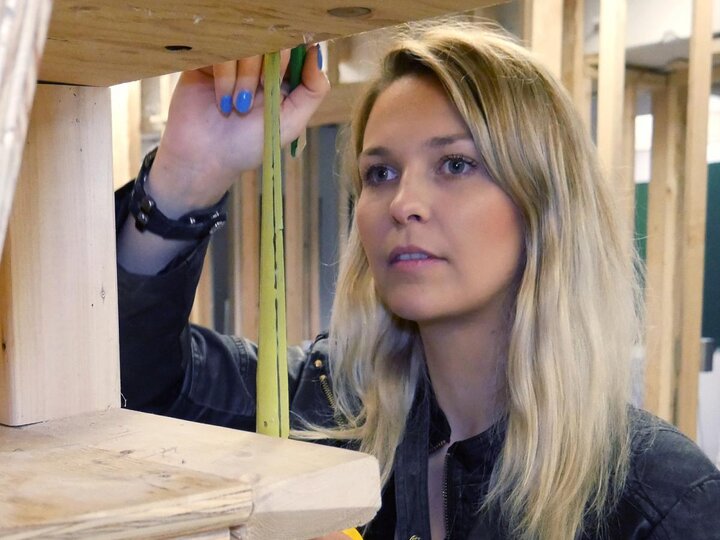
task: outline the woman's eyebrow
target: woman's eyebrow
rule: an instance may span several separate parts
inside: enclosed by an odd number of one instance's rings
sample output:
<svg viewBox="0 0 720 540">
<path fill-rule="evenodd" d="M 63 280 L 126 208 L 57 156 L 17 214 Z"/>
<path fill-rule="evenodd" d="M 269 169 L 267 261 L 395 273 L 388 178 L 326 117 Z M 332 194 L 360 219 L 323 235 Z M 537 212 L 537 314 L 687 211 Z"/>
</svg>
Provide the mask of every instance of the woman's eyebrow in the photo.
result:
<svg viewBox="0 0 720 540">
<path fill-rule="evenodd" d="M 452 144 L 459 141 L 469 141 L 474 143 L 474 141 L 470 135 L 466 133 L 457 134 L 445 136 L 434 137 L 425 142 L 424 145 L 429 148 L 433 148 L 445 146 Z"/>
<path fill-rule="evenodd" d="M 374 146 L 376 147 L 371 147 L 367 149 L 362 150 L 358 157 L 371 156 L 377 156 L 384 157 L 389 156 L 391 152 L 385 147 L 381 146 Z"/>
<path fill-rule="evenodd" d="M 470 135 L 466 133 L 459 133 L 461 134 L 456 134 L 444 136 L 433 137 L 424 142 L 422 146 L 429 148 L 434 148 L 447 146 L 459 141 L 468 141 L 474 143 L 474 141 Z M 376 156 L 385 157 L 391 154 L 391 151 L 387 148 L 383 146 L 374 146 L 361 151 L 359 157 L 368 156 Z"/>
</svg>

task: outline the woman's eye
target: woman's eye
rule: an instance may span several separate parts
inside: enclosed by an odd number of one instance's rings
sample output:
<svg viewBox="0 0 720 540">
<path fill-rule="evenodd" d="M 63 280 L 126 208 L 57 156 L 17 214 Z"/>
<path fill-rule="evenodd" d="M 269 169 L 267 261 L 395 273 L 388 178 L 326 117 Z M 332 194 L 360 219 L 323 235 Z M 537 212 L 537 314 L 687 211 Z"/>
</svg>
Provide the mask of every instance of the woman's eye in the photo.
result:
<svg viewBox="0 0 720 540">
<path fill-rule="evenodd" d="M 473 171 L 477 166 L 475 161 L 463 156 L 452 156 L 445 158 L 441 164 L 440 173 L 456 176 L 467 174 Z"/>
<path fill-rule="evenodd" d="M 366 169 L 363 175 L 364 182 L 371 184 L 380 184 L 389 181 L 394 180 L 397 176 L 394 170 L 389 167 L 382 165 L 373 165 Z"/>
</svg>

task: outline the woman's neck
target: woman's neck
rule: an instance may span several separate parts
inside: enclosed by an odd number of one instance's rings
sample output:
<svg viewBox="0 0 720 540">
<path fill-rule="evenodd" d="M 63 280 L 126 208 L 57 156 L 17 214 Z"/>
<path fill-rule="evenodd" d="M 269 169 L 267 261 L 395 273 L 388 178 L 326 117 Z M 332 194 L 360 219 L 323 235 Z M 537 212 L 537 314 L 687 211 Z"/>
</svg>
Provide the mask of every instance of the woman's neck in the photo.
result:
<svg viewBox="0 0 720 540">
<path fill-rule="evenodd" d="M 505 333 L 503 323 L 496 319 L 465 324 L 447 323 L 419 324 L 429 375 L 439 405 L 447 418 L 452 431 L 452 441 L 463 440 L 484 431 L 497 421 L 503 409 L 503 396 Z"/>
</svg>

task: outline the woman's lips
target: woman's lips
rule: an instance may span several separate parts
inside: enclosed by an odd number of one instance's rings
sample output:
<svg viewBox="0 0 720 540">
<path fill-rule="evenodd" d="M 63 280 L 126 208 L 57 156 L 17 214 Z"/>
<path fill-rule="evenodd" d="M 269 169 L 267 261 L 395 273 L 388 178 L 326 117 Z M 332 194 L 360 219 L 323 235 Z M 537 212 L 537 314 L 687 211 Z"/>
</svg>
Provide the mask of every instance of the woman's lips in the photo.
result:
<svg viewBox="0 0 720 540">
<path fill-rule="evenodd" d="M 402 246 L 392 250 L 388 258 L 388 263 L 390 266 L 413 267 L 421 267 L 442 260 L 441 258 L 421 248 L 414 246 Z"/>
</svg>

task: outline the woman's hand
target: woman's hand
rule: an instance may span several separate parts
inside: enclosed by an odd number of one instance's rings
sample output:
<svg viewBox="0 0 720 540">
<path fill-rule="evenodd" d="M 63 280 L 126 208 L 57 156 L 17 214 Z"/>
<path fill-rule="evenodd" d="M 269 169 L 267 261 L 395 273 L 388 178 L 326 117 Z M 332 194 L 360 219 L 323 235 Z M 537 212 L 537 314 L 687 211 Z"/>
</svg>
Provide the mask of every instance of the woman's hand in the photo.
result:
<svg viewBox="0 0 720 540">
<path fill-rule="evenodd" d="M 263 154 L 263 112 L 262 57 L 258 56 L 183 73 L 173 94 L 166 127 L 148 181 L 148 190 L 164 213 L 170 217 L 177 217 L 191 210 L 210 206 L 217 202 L 242 172 L 260 166 Z M 290 93 L 283 92 L 281 107 L 281 142 L 283 146 L 298 137 L 329 90 L 329 83 L 321 68 L 319 45 L 308 49 L 302 73 L 302 82 Z M 285 72 L 289 61 L 290 51 L 281 52 L 281 73 Z"/>
<path fill-rule="evenodd" d="M 254 57 L 183 73 L 173 95 L 166 127 L 146 185 L 147 192 L 155 201 L 159 210 L 169 218 L 177 218 L 189 212 L 214 205 L 239 177 L 241 172 L 258 167 L 262 161 L 264 142 L 263 124 L 262 57 Z M 318 45 L 307 51 L 301 82 L 288 96 L 283 92 L 280 119 L 282 144 L 286 145 L 299 136 L 329 88 L 329 83 L 320 66 Z M 153 234 L 139 232 L 134 225 L 134 219 L 131 215 L 122 227 L 118 239 L 118 262 L 128 271 L 141 274 L 155 274 L 193 241 L 167 240 Z M 285 50 L 281 55 L 281 73 L 287 68 L 290 52 Z"/>
</svg>

